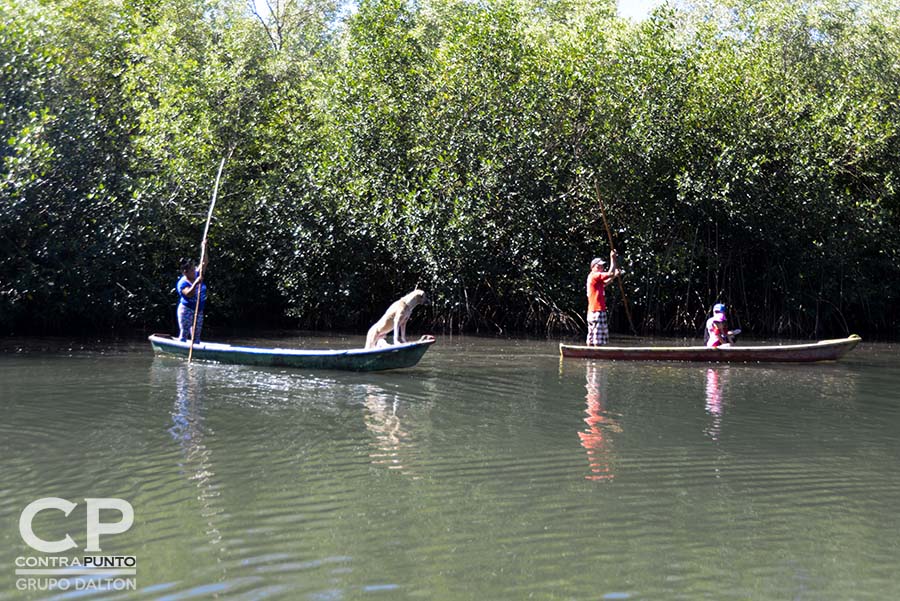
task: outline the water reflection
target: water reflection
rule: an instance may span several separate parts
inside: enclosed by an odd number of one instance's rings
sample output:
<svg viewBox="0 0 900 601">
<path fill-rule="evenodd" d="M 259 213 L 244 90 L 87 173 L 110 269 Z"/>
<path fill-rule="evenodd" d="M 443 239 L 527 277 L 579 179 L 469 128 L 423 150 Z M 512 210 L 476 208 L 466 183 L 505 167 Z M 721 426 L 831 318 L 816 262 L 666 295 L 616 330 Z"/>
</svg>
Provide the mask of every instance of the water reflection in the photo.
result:
<svg viewBox="0 0 900 601">
<path fill-rule="evenodd" d="M 169 432 L 180 447 L 183 458 L 182 467 L 186 476 L 197 486 L 197 498 L 201 506 L 201 514 L 207 525 L 206 532 L 211 545 L 218 545 L 223 540 L 216 523 L 224 510 L 221 504 L 220 493 L 213 468 L 212 453 L 205 440 L 209 431 L 205 424 L 204 405 L 204 398 L 206 387 L 204 367 L 181 362 L 175 369 L 176 394 L 172 414 L 173 425 L 169 428 Z"/>
<path fill-rule="evenodd" d="M 711 420 L 703 432 L 714 441 L 718 441 L 721 433 L 722 421 L 724 411 L 724 407 L 722 395 L 722 388 L 726 378 L 727 370 L 721 370 L 713 368 L 708 368 L 706 374 L 706 400 L 705 409 Z"/>
<path fill-rule="evenodd" d="M 398 412 L 400 401 L 398 397 L 374 385 L 365 385 L 366 393 L 364 403 L 367 410 L 364 418 L 367 429 L 373 435 L 375 448 L 370 454 L 373 464 L 385 465 L 390 469 L 399 470 L 406 475 L 412 473 L 404 466 L 401 453 L 402 449 L 410 444 L 408 440 L 408 432 L 404 429 Z"/>
<path fill-rule="evenodd" d="M 609 434 L 613 432 L 622 432 L 621 426 L 606 412 L 605 403 L 607 392 L 606 372 L 594 364 L 588 363 L 586 367 L 586 415 L 584 421 L 587 425 L 587 429 L 578 433 L 582 445 L 587 452 L 590 474 L 585 477 L 589 480 L 600 481 L 612 480 L 615 476 L 612 459 L 612 443 Z"/>
</svg>

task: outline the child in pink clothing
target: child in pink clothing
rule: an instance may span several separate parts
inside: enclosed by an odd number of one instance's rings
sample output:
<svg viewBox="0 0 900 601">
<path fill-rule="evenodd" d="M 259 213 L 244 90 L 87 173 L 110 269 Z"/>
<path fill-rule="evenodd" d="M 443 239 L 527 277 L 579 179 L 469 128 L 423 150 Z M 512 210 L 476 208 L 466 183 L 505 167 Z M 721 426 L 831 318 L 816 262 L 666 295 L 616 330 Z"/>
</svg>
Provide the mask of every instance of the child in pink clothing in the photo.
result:
<svg viewBox="0 0 900 601">
<path fill-rule="evenodd" d="M 706 325 L 706 332 L 707 336 L 706 347 L 715 348 L 722 346 L 730 346 L 729 332 L 727 326 L 727 318 L 725 312 L 725 305 L 721 304 L 715 304 L 713 312 L 713 316 L 708 319 Z"/>
</svg>

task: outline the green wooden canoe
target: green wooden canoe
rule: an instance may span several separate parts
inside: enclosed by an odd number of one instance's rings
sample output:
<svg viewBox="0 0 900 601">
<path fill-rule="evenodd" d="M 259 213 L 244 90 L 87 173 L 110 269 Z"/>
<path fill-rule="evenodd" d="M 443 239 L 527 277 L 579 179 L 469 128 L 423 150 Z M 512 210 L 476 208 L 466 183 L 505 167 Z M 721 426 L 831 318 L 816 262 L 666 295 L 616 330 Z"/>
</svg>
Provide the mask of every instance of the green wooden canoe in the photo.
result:
<svg viewBox="0 0 900 601">
<path fill-rule="evenodd" d="M 785 345 L 735 346 L 724 348 L 708 348 L 704 346 L 664 347 L 636 347 L 590 346 L 560 344 L 560 352 L 563 357 L 584 358 L 608 360 L 668 361 L 733 362 L 810 362 L 836 360 L 854 348 L 862 339 L 856 335 L 852 335 L 848 338 L 818 341 L 814 343 Z"/>
<path fill-rule="evenodd" d="M 373 349 L 317 350 L 248 347 L 208 342 L 199 342 L 194 345 L 192 358 L 232 364 L 354 371 L 375 371 L 414 367 L 435 340 L 431 337 L 419 341 Z M 187 358 L 191 344 L 167 335 L 156 334 L 148 336 L 154 351 L 159 354 Z"/>
</svg>

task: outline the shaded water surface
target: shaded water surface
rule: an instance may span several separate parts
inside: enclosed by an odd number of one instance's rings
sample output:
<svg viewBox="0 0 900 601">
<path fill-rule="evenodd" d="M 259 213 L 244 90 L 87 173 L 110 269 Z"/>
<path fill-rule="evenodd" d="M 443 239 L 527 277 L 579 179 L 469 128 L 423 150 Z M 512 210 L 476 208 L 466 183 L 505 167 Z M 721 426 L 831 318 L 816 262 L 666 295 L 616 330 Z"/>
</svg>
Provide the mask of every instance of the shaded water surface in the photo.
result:
<svg viewBox="0 0 900 601">
<path fill-rule="evenodd" d="M 26 352 L 7 342 L 0 366 L 0 599 L 189 598 L 348 600 L 353 599 L 778 599 L 829 600 L 900 598 L 900 367 L 896 346 L 864 344 L 840 362 L 814 365 L 713 365 L 560 361 L 556 342 L 441 337 L 415 369 L 373 374 L 290 371 L 154 358 L 146 342 Z M 130 531 L 103 539 L 103 553 L 137 557 L 136 592 L 102 593 L 16 590 L 15 557 L 41 554 L 27 548 L 18 532 L 19 515 L 28 502 L 54 495 L 81 503 L 68 519 L 53 511 L 35 521 L 35 531 L 51 540 L 69 534 L 84 547 L 85 497 L 121 497 L 132 504 L 136 518 Z M 361 340 L 304 339 L 305 346 L 349 346 Z M 287 347 L 295 338 L 255 342 Z"/>
</svg>

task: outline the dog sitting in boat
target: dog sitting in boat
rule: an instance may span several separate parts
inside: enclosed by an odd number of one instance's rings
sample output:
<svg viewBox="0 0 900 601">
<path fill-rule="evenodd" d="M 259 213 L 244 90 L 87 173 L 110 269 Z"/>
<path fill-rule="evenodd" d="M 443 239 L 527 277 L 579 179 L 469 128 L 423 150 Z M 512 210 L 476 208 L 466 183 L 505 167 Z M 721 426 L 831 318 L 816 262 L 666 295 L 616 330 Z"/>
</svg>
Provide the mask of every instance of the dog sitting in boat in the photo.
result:
<svg viewBox="0 0 900 601">
<path fill-rule="evenodd" d="M 385 313 L 368 331 L 365 348 L 370 349 L 382 346 L 386 343 L 385 338 L 392 330 L 394 344 L 407 342 L 406 337 L 406 325 L 415 307 L 428 302 L 425 292 L 417 289 L 408 294 L 391 304 Z"/>
</svg>

